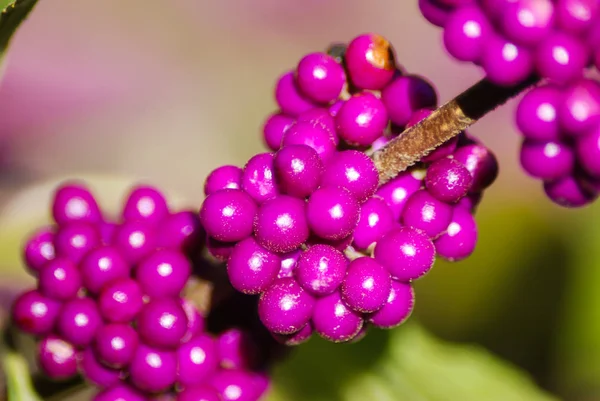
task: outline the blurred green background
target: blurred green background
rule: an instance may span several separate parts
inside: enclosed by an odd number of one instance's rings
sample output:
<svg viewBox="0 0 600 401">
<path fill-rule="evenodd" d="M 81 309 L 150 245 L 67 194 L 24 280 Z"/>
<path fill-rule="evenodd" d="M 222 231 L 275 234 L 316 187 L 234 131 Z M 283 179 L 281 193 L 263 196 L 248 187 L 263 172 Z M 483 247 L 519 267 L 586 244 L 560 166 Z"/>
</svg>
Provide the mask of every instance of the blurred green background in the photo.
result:
<svg viewBox="0 0 600 401">
<path fill-rule="evenodd" d="M 16 292 L 33 284 L 21 267 L 20 246 L 29 230 L 49 222 L 48 204 L 53 186 L 66 178 L 82 178 L 92 186 L 105 208 L 115 210 L 129 185 L 142 181 L 162 187 L 176 206 L 200 206 L 203 180 L 211 169 L 226 162 L 241 165 L 252 155 L 263 150 L 259 132 L 264 119 L 275 107 L 271 92 L 277 75 L 294 66 L 306 52 L 322 50 L 332 41 L 347 41 L 357 34 L 370 31 L 381 33 L 393 42 L 400 62 L 407 70 L 425 75 L 437 84 L 442 102 L 451 98 L 480 78 L 480 72 L 472 66 L 454 62 L 443 53 L 440 31 L 420 17 L 416 0 L 367 2 L 356 0 L 172 0 L 168 2 L 153 0 L 42 0 L 16 35 L 4 63 L 5 74 L 0 89 L 0 320 L 5 324 L 7 309 Z M 520 172 L 517 159 L 519 138 L 513 127 L 514 101 L 476 124 L 471 130 L 497 153 L 502 173 L 485 197 L 477 215 L 481 238 L 474 256 L 457 264 L 437 262 L 431 274 L 416 284 L 416 310 L 409 324 L 389 332 L 373 331 L 361 343 L 334 346 L 316 338 L 301 347 L 275 371 L 275 384 L 269 400 L 553 400 L 600 400 L 600 218 L 597 204 L 582 210 L 564 210 L 545 200 L 540 185 Z M 17 363 L 7 358 L 5 366 L 12 367 L 9 379 L 24 382 Z M 89 393 L 74 398 L 86 400 Z"/>
</svg>

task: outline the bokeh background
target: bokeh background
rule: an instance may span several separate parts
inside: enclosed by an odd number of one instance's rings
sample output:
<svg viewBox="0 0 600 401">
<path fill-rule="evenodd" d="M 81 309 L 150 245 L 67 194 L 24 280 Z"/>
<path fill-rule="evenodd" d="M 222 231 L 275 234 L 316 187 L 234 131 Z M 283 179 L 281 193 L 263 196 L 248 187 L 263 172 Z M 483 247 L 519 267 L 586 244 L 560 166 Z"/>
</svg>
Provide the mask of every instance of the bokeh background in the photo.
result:
<svg viewBox="0 0 600 401">
<path fill-rule="evenodd" d="M 452 61 L 443 51 L 440 31 L 420 17 L 416 0 L 383 0 L 368 2 L 357 0 L 168 0 L 43 0 L 16 34 L 4 63 L 5 74 L 0 89 L 0 319 L 6 323 L 6 311 L 15 293 L 34 282 L 22 269 L 19 246 L 32 228 L 49 223 L 48 204 L 54 185 L 67 178 L 85 179 L 107 209 L 116 210 L 129 185 L 143 181 L 161 187 L 176 205 L 200 207 L 204 178 L 212 168 L 225 163 L 241 165 L 252 155 L 263 150 L 259 132 L 264 119 L 275 107 L 272 92 L 277 75 L 293 67 L 304 53 L 322 50 L 332 41 L 347 41 L 362 32 L 378 32 L 390 39 L 404 68 L 430 78 L 437 86 L 442 101 L 448 100 L 482 77 L 477 68 Z M 431 274 L 417 283 L 417 307 L 410 323 L 391 332 L 374 331 L 356 345 L 331 345 L 314 338 L 276 370 L 271 400 L 570 400 L 600 400 L 600 218 L 597 205 L 580 210 L 564 210 L 546 200 L 538 182 L 523 175 L 518 165 L 518 138 L 512 119 L 514 101 L 481 120 L 471 130 L 497 153 L 502 173 L 479 207 L 480 243 L 472 258 L 456 264 L 437 262 Z"/>
</svg>

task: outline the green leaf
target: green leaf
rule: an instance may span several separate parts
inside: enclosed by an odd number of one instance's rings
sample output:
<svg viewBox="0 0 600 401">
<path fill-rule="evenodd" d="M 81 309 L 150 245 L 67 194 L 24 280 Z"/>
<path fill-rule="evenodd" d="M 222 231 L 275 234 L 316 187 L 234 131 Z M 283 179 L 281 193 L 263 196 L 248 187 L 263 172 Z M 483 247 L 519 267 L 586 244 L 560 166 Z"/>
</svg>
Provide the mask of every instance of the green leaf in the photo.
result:
<svg viewBox="0 0 600 401">
<path fill-rule="evenodd" d="M 26 360 L 22 355 L 12 352 L 8 352 L 3 355 L 2 362 L 4 372 L 6 376 L 7 396 L 7 401 L 42 401 L 33 388 L 29 370 Z"/>
<path fill-rule="evenodd" d="M 5 6 L 0 17 L 0 58 L 3 55 L 8 47 L 10 40 L 23 20 L 24 21 L 38 1 L 36 0 L 17 0 L 2 5 Z"/>
<path fill-rule="evenodd" d="M 275 386 L 269 398 L 270 401 L 282 400 L 291 401 L 299 400 L 358 401 L 366 400 L 389 401 L 462 401 L 467 400 L 506 401 L 548 401 L 556 399 L 539 389 L 525 373 L 499 359 L 480 347 L 469 345 L 458 345 L 445 342 L 435 338 L 416 323 L 412 322 L 397 329 L 385 332 L 374 330 L 362 341 L 356 344 L 343 345 L 329 344 L 319 339 L 314 339 L 299 348 L 295 354 L 275 372 Z"/>
</svg>

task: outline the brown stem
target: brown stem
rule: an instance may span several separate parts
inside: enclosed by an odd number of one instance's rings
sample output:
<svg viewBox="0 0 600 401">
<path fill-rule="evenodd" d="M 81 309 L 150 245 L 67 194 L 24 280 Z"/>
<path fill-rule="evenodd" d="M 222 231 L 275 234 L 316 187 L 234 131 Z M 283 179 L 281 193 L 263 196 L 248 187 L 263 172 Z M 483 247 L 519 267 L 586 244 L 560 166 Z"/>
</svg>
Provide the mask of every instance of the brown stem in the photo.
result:
<svg viewBox="0 0 600 401">
<path fill-rule="evenodd" d="M 480 81 L 435 111 L 429 116 L 414 126 L 408 129 L 372 155 L 373 160 L 379 172 L 380 184 L 384 183 L 417 162 L 432 151 L 476 122 L 480 118 L 539 81 L 539 77 L 533 76 L 516 86 L 506 87 L 496 85 L 486 79 Z"/>
</svg>

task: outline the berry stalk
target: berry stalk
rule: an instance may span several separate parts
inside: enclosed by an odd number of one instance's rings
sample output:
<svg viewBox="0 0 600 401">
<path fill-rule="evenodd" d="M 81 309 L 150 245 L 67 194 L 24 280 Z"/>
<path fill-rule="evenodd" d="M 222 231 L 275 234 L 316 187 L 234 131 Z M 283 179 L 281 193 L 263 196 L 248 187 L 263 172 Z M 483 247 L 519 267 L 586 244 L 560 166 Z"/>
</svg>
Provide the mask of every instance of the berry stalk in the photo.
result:
<svg viewBox="0 0 600 401">
<path fill-rule="evenodd" d="M 505 103 L 539 81 L 539 76 L 533 75 L 530 78 L 514 86 L 501 86 L 493 83 L 487 79 L 483 79 L 436 110 L 430 115 L 417 124 L 409 128 L 382 148 L 372 154 L 372 158 L 379 173 L 379 180 L 382 185 L 399 174 L 450 139 L 456 136 L 488 113 Z"/>
</svg>

